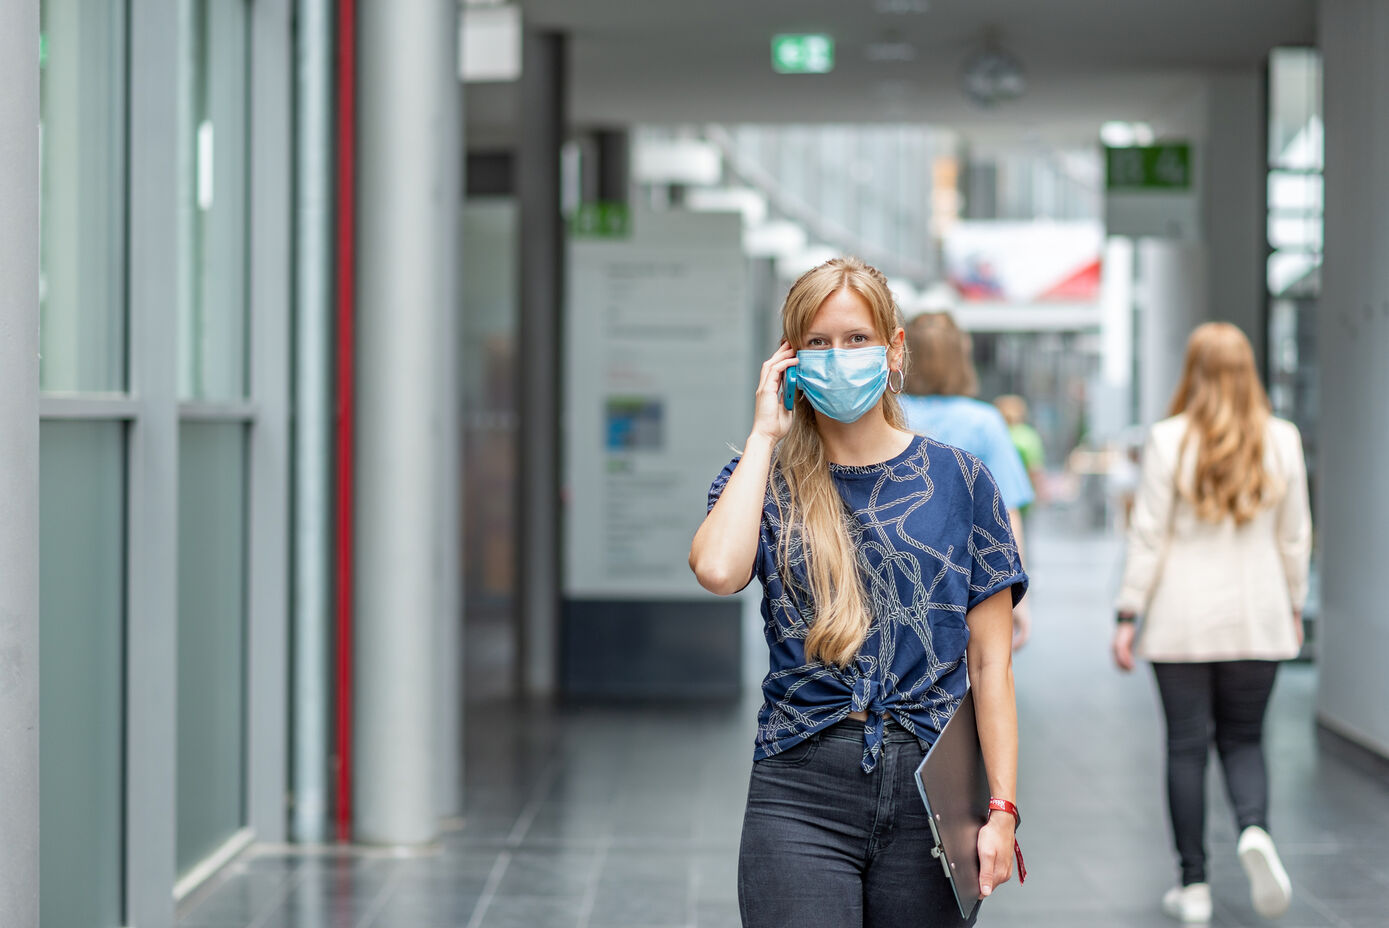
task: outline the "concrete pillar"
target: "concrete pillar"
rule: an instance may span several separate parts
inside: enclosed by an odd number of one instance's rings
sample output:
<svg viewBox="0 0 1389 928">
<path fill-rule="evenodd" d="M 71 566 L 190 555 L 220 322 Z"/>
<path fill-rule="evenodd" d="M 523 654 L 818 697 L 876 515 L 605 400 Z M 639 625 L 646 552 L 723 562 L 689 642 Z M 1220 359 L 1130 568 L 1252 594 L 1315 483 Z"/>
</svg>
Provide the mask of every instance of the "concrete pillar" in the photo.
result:
<svg viewBox="0 0 1389 928">
<path fill-rule="evenodd" d="M 1134 242 L 1128 238 L 1111 237 L 1104 244 L 1100 301 L 1101 313 L 1101 363 L 1097 386 L 1088 393 L 1090 432 L 1100 440 L 1113 440 L 1130 424 L 1134 415 Z"/>
<path fill-rule="evenodd" d="M 1207 252 L 1201 244 L 1165 239 L 1141 239 L 1136 246 L 1137 274 L 1135 297 L 1138 304 L 1139 360 L 1138 388 L 1140 424 L 1147 425 L 1166 417 L 1169 404 L 1179 378 L 1187 339 L 1191 331 L 1207 318 L 1206 294 Z"/>
<path fill-rule="evenodd" d="M 529 696 L 548 697 L 556 691 L 560 586 L 559 551 L 559 382 L 565 258 L 563 222 L 560 211 L 560 150 L 564 140 L 566 40 L 561 34 L 527 31 L 524 37 L 517 180 L 521 214 L 520 259 L 520 344 L 523 350 L 519 389 L 519 441 L 520 477 L 518 481 L 520 648 L 522 690 Z"/>
<path fill-rule="evenodd" d="M 461 210 L 464 198 L 464 98 L 461 81 L 456 81 L 450 98 L 454 118 L 443 121 L 435 151 L 441 187 L 437 196 L 444 207 L 436 212 L 434 271 L 440 300 L 436 311 L 436 372 L 435 439 L 437 464 L 435 586 L 437 627 L 435 679 L 436 713 L 435 801 L 438 817 L 458 815 L 463 811 L 464 598 L 463 593 L 463 408 L 459 370 L 462 357 L 462 305 L 458 271 L 461 248 Z"/>
<path fill-rule="evenodd" d="M 1263 68 L 1213 74 L 1207 78 L 1204 141 L 1201 147 L 1203 222 L 1209 272 L 1206 279 L 1207 319 L 1228 321 L 1242 329 L 1254 346 L 1257 364 L 1262 371 L 1267 337 L 1266 300 L 1266 223 L 1267 145 L 1264 125 L 1267 109 Z"/>
<path fill-rule="evenodd" d="M 0 398 L 0 835 L 0 923 L 17 928 L 37 928 L 39 921 L 39 405 L 38 401 L 40 165 L 39 142 L 39 0 L 0 4 Z"/>
<path fill-rule="evenodd" d="M 457 49 L 457 6 L 454 0 L 424 0 L 407 4 L 361 0 L 357 34 L 358 64 L 357 407 L 355 552 L 354 837 L 369 843 L 413 844 L 431 841 L 437 833 L 436 752 L 458 748 L 438 743 L 436 665 L 440 600 L 436 582 L 439 508 L 440 337 L 455 307 L 441 264 L 455 260 L 456 173 L 462 163 Z"/>
<path fill-rule="evenodd" d="M 1264 126 L 1266 107 L 1262 68 L 1206 73 L 1199 90 L 1159 123 L 1163 136 L 1192 140 L 1195 156 L 1194 175 L 1201 216 L 1199 242 L 1156 240 L 1139 242 L 1136 247 L 1140 342 L 1139 355 L 1138 406 L 1142 424 L 1163 417 L 1179 373 L 1186 339 L 1193 327 L 1209 320 L 1226 320 L 1240 327 L 1249 337 L 1261 367 L 1266 339 L 1266 193 L 1267 158 Z"/>
<path fill-rule="evenodd" d="M 1325 259 L 1317 334 L 1320 375 L 1319 456 L 1315 511 L 1321 564 L 1321 613 L 1318 624 L 1319 689 L 1317 710 L 1322 724 L 1389 758 L 1389 678 L 1383 673 L 1383 658 L 1389 651 L 1389 627 L 1375 581 L 1389 546 L 1389 492 L 1385 492 L 1382 467 L 1389 454 L 1389 370 L 1383 361 L 1389 354 L 1389 191 L 1389 177 L 1383 170 L 1385 149 L 1389 144 L 1389 99 L 1382 91 L 1389 81 L 1389 3 L 1384 0 L 1324 0 L 1319 6 L 1319 30 L 1324 66 L 1325 152 Z"/>
</svg>

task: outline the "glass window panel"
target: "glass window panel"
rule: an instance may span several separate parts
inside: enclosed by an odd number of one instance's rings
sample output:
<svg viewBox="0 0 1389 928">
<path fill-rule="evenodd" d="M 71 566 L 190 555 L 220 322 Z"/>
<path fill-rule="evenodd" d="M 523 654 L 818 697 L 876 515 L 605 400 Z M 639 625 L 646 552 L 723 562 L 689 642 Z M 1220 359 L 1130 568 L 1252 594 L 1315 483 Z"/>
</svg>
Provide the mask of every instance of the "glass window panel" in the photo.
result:
<svg viewBox="0 0 1389 928">
<path fill-rule="evenodd" d="M 1269 244 L 1276 249 L 1297 249 L 1309 251 L 1320 251 L 1322 247 L 1322 224 L 1320 217 L 1274 216 L 1269 217 L 1268 226 Z"/>
<path fill-rule="evenodd" d="M 515 552 L 516 425 L 517 399 L 514 386 L 517 377 L 518 257 L 516 248 L 519 211 L 513 198 L 469 199 L 462 216 L 462 263 L 464 286 L 462 293 L 461 378 L 466 415 L 465 444 L 465 587 L 469 614 L 494 630 L 504 629 L 516 597 Z M 515 646 L 496 632 L 494 646 Z M 507 666 L 504 657 L 492 666 Z"/>
<path fill-rule="evenodd" d="M 119 422 L 45 421 L 40 428 L 41 481 L 40 498 L 40 743 L 42 778 L 40 802 L 40 905 L 43 925 L 115 928 L 121 924 L 124 582 L 124 425 Z"/>
<path fill-rule="evenodd" d="M 1270 294 L 1279 295 L 1291 290 L 1300 284 L 1305 285 L 1313 271 L 1321 266 L 1321 255 L 1299 251 L 1276 251 L 1268 258 L 1267 281 Z"/>
<path fill-rule="evenodd" d="M 1322 73 L 1320 53 L 1312 48 L 1277 48 L 1269 54 L 1269 162 L 1271 166 L 1320 170 L 1323 164 Z"/>
<path fill-rule="evenodd" d="M 183 399 L 228 400 L 246 396 L 247 269 L 248 15 L 246 0 L 181 0 L 180 9 L 184 58 L 182 73 L 180 135 L 180 252 L 179 387 Z"/>
<path fill-rule="evenodd" d="M 121 392 L 126 388 L 124 270 L 124 166 L 125 84 L 123 3 L 88 3 L 83 0 L 41 0 L 40 72 L 42 193 L 40 244 L 41 388 L 48 391 Z"/>
<path fill-rule="evenodd" d="M 182 423 L 179 438 L 178 672 L 177 743 L 177 865 L 181 875 L 221 846 L 244 823 L 244 734 L 246 429 L 242 423 Z"/>
<path fill-rule="evenodd" d="M 1281 171 L 1270 171 L 1268 177 L 1268 206 L 1270 210 L 1280 210 L 1285 209 L 1311 211 L 1320 213 L 1323 209 L 1324 184 L 1322 175 Z"/>
</svg>

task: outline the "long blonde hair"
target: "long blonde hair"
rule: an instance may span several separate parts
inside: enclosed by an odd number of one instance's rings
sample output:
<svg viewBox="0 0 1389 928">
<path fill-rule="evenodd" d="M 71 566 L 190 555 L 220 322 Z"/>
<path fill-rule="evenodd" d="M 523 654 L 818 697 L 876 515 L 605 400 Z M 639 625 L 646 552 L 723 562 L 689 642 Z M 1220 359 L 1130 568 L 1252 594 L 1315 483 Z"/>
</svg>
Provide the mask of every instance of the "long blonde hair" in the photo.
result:
<svg viewBox="0 0 1389 928">
<path fill-rule="evenodd" d="M 844 667 L 852 661 L 865 640 L 871 622 L 859 569 L 859 556 L 847 525 L 848 513 L 834 483 L 814 412 L 802 393 L 789 433 L 778 443 L 773 472 L 782 525 L 779 559 L 782 576 L 789 584 L 794 557 L 804 559 L 813 613 L 805 644 L 806 659 Z M 902 318 L 883 273 L 856 258 L 841 256 L 804 273 L 789 290 L 782 312 L 783 334 L 790 345 L 799 346 L 819 309 L 833 294 L 845 289 L 858 295 L 870 309 L 877 332 L 889 346 Z M 892 392 L 885 392 L 880 409 L 888 422 L 901 430 L 907 428 L 901 408 Z M 903 348 L 901 364 L 905 370 L 906 352 Z"/>
<path fill-rule="evenodd" d="M 1170 408 L 1170 415 L 1186 414 L 1189 422 L 1178 459 L 1179 468 L 1193 442 L 1197 450 L 1191 486 L 1182 488 L 1203 521 L 1217 523 L 1231 516 L 1237 525 L 1244 525 L 1279 497 L 1285 488 L 1264 466 L 1264 445 L 1267 424 L 1271 414 L 1269 401 L 1258 376 L 1250 343 L 1240 329 L 1228 323 L 1214 321 L 1195 328 L 1189 339 L 1182 375 Z"/>
</svg>

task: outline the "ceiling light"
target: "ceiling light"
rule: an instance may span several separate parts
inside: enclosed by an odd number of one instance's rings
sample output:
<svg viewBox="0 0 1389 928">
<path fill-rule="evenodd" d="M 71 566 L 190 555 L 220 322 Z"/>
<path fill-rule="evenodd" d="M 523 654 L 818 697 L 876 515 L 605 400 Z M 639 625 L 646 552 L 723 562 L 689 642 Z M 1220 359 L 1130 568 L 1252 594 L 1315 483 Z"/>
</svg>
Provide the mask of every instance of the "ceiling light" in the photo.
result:
<svg viewBox="0 0 1389 928">
<path fill-rule="evenodd" d="M 989 107 L 1020 97 L 1027 89 L 1026 75 L 1021 64 L 1013 55 L 1002 48 L 993 32 L 986 35 L 982 46 L 966 58 L 961 73 L 962 88 L 968 97 L 980 106 Z"/>
<path fill-rule="evenodd" d="M 1155 133 L 1151 125 L 1145 122 L 1129 122 L 1117 120 L 1104 122 L 1100 129 L 1100 137 L 1103 144 L 1111 148 L 1120 148 L 1152 145 L 1155 139 Z"/>
<path fill-rule="evenodd" d="M 1131 147 L 1134 143 L 1134 134 L 1132 124 L 1122 121 L 1108 121 L 1100 127 L 1100 137 L 1103 144 L 1108 147 L 1115 148 Z"/>
</svg>

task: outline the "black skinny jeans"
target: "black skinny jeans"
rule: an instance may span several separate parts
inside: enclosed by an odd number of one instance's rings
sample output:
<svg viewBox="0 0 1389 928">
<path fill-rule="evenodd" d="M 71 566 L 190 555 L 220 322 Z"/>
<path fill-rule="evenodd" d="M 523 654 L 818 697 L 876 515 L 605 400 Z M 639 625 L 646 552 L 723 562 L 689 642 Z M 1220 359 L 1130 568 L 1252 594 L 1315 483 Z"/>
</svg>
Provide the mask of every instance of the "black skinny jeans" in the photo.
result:
<svg viewBox="0 0 1389 928">
<path fill-rule="evenodd" d="M 863 722 L 845 719 L 785 752 L 753 764 L 739 859 L 738 891 L 744 928 L 962 928 L 975 922 L 963 920 L 939 862 L 929 854 L 934 841 L 913 774 L 925 754 L 919 741 L 895 723 L 887 725 L 882 753 L 871 775 L 860 769 L 864 744 Z"/>
<path fill-rule="evenodd" d="M 1223 767 L 1227 789 L 1239 830 L 1253 825 L 1267 829 L 1268 784 L 1262 745 L 1263 721 L 1278 666 L 1277 662 L 1252 660 L 1202 663 L 1153 663 L 1167 727 L 1167 780 L 1169 809 L 1183 885 L 1207 881 L 1204 835 L 1206 800 L 1206 766 L 1212 736 Z"/>
</svg>

